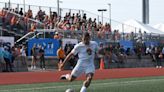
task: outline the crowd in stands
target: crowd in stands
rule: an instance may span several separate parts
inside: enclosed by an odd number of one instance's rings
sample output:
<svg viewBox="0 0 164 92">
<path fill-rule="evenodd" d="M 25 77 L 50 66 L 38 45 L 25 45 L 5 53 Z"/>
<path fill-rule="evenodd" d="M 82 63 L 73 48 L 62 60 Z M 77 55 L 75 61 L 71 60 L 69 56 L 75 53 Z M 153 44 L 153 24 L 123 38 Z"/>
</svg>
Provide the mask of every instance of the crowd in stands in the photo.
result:
<svg viewBox="0 0 164 92">
<path fill-rule="evenodd" d="M 131 40 L 135 38 L 136 36 L 136 34 L 133 32 L 127 34 L 123 34 L 116 29 L 117 30 L 112 30 L 111 25 L 108 23 L 103 24 L 100 22 L 95 18 L 93 18 L 87 17 L 87 14 L 85 12 L 83 15 L 79 13 L 68 12 L 63 16 L 58 15 L 57 12 L 50 11 L 50 14 L 46 14 L 46 12 L 41 9 L 38 11 L 36 15 L 34 15 L 32 10 L 29 7 L 28 11 L 24 12 L 23 13 L 23 8 L 18 9 L 18 8 L 13 9 L 3 8 L 4 9 L 0 10 L 0 19 L 3 25 L 2 27 L 5 29 L 6 28 L 7 28 L 12 31 L 15 31 L 22 34 L 25 34 L 32 31 L 32 32 L 36 29 L 58 29 L 58 31 L 62 31 L 61 30 L 65 32 L 68 31 L 71 33 L 72 32 L 80 32 L 89 31 L 93 38 L 94 37 L 100 39 L 109 39 L 117 41 L 121 39 Z M 141 34 L 143 38 L 146 38 L 147 34 L 146 32 L 140 34 L 141 30 L 137 35 L 139 35 Z M 76 34 L 71 34 L 71 36 L 74 35 L 78 35 Z M 80 37 L 80 35 L 76 36 L 79 37 Z"/>
<path fill-rule="evenodd" d="M 3 21 L 2 22 L 7 25 L 10 25 L 10 30 L 13 30 L 13 28 L 18 28 L 20 31 L 20 29 L 26 31 L 25 33 L 32 31 L 33 31 L 37 28 L 52 29 L 57 28 L 61 30 L 67 31 L 68 30 L 72 32 L 77 31 L 89 31 L 91 34 L 96 33 L 99 38 L 103 38 L 109 35 L 104 35 L 107 34 L 111 34 L 111 27 L 109 23 L 102 24 L 101 22 L 97 22 L 96 18 L 92 19 L 93 18 L 87 18 L 87 14 L 85 12 L 82 16 L 80 13 L 75 13 L 67 12 L 64 17 L 59 16 L 56 12 L 51 12 L 50 14 L 46 14 L 44 10 L 43 12 L 41 9 L 37 12 L 37 15 L 33 15 L 33 11 L 30 9 L 26 12 L 24 14 L 23 9 L 21 7 L 19 12 L 17 8 L 16 9 L 12 9 L 4 8 L 1 10 L 0 17 L 1 17 Z M 118 32 L 116 31 L 113 33 L 117 35 L 114 36 L 117 36 L 118 34 Z M 36 21 L 31 21 L 31 20 L 35 20 Z M 29 22 L 30 21 L 32 22 Z"/>
<path fill-rule="evenodd" d="M 38 21 L 31 19 L 30 20 L 31 16 L 30 15 L 30 11 L 28 11 L 29 13 L 25 14 L 27 13 L 24 14 L 22 10 L 22 7 L 20 11 L 18 11 L 17 7 L 16 9 L 12 9 L 4 8 L 0 11 L 0 17 L 2 24 L 2 29 L 8 29 L 9 31 L 13 31 L 19 34 L 23 34 L 24 35 L 29 32 L 32 31 L 33 31 L 37 28 L 35 27 L 42 28 L 43 28 L 41 23 Z"/>
<path fill-rule="evenodd" d="M 164 53 L 164 47 L 156 46 L 151 45 L 151 46 L 146 47 L 145 45 L 141 46 L 142 45 L 137 45 L 133 48 L 129 48 L 125 49 L 124 46 L 117 44 L 105 44 L 101 43 L 100 45 L 99 52 L 100 54 L 98 55 L 98 59 L 104 59 L 105 67 L 106 68 L 108 69 L 109 67 L 109 63 L 118 63 L 120 66 L 117 67 L 119 67 L 123 64 L 126 62 L 127 58 L 128 57 L 133 56 L 137 56 L 139 62 L 140 61 L 141 61 L 143 56 L 147 56 L 151 57 L 153 63 L 154 61 L 157 68 L 161 68 L 162 66 L 163 59 Z"/>
</svg>

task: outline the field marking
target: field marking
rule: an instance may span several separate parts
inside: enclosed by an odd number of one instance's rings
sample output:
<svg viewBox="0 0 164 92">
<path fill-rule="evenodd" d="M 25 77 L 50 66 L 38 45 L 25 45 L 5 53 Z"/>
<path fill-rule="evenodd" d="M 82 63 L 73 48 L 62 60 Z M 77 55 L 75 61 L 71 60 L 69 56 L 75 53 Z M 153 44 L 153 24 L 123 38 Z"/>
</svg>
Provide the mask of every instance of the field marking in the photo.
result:
<svg viewBox="0 0 164 92">
<path fill-rule="evenodd" d="M 99 82 L 101 83 L 96 83 L 96 82 L 91 84 L 91 86 L 103 86 L 101 85 L 105 86 L 104 85 L 112 86 L 116 85 L 119 86 L 120 84 L 123 85 L 121 84 L 126 85 L 131 85 L 131 83 L 138 83 L 149 82 L 158 81 L 156 82 L 160 81 L 164 81 L 164 79 L 147 79 L 145 80 L 140 80 L 128 81 L 124 81 L 118 82 L 120 81 L 116 82 L 112 82 L 104 83 Z M 43 86 L 45 87 L 41 87 L 27 88 L 14 89 L 4 90 L 0 90 L 0 92 L 10 92 L 11 90 L 16 92 L 17 91 L 26 91 L 35 90 L 50 89 L 60 88 L 71 87 L 76 87 L 80 86 L 81 88 L 82 84 L 75 84 L 77 85 L 73 84 L 75 85 L 70 85 L 56 86 L 47 87 Z"/>
</svg>

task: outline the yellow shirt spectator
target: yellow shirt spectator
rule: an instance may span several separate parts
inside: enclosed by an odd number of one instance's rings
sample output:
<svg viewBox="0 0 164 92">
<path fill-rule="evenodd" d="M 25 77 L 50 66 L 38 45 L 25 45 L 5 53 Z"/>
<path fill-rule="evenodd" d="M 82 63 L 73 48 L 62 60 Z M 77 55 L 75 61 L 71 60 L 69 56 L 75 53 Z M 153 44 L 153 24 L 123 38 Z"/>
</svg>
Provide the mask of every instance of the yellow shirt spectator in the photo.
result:
<svg viewBox="0 0 164 92">
<path fill-rule="evenodd" d="M 64 59 L 65 57 L 65 52 L 62 48 L 61 46 L 57 51 L 58 60 L 59 59 Z"/>
</svg>

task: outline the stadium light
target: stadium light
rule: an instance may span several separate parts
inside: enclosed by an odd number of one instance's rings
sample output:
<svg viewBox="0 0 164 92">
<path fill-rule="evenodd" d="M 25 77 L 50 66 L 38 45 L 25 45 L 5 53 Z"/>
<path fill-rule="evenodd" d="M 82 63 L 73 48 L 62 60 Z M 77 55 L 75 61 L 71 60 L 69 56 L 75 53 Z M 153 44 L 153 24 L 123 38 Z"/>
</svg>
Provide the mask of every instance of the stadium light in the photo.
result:
<svg viewBox="0 0 164 92">
<path fill-rule="evenodd" d="M 25 15 L 25 0 L 23 0 L 24 12 Z"/>
<path fill-rule="evenodd" d="M 106 9 L 98 9 L 98 12 L 102 12 L 102 25 L 103 23 L 103 12 L 108 10 Z"/>
<path fill-rule="evenodd" d="M 109 22 L 111 26 L 111 5 L 112 4 L 108 3 L 109 9 Z"/>
<path fill-rule="evenodd" d="M 11 1 L 9 0 L 8 5 L 8 7 L 9 11 L 11 7 L 10 8 L 11 4 Z"/>
<path fill-rule="evenodd" d="M 58 0 L 57 1 L 57 12 L 59 16 L 60 14 L 60 4 L 58 3 L 64 3 L 62 1 Z"/>
</svg>

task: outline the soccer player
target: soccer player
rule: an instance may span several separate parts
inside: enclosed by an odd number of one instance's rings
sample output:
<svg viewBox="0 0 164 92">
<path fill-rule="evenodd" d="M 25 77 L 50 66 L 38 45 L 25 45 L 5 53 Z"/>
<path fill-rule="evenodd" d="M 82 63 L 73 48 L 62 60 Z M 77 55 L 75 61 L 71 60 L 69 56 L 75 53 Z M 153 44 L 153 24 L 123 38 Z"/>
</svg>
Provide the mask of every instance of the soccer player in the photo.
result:
<svg viewBox="0 0 164 92">
<path fill-rule="evenodd" d="M 65 64 L 71 57 L 76 55 L 77 53 L 79 58 L 75 67 L 72 71 L 71 74 L 62 75 L 61 78 L 62 79 L 66 79 L 71 82 L 72 81 L 74 80 L 83 73 L 87 74 L 86 75 L 86 79 L 83 83 L 83 85 L 80 91 L 81 92 L 86 92 L 86 90 L 89 86 L 91 82 L 95 71 L 94 60 L 95 54 L 97 53 L 98 49 L 98 44 L 94 41 L 90 41 L 91 38 L 89 33 L 87 32 L 83 34 L 82 42 L 81 42 L 76 45 L 75 46 L 72 51 L 68 54 L 63 62 L 60 66 L 62 68 L 63 68 Z"/>
</svg>

